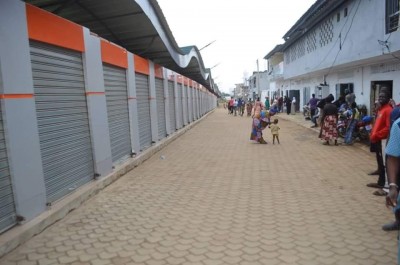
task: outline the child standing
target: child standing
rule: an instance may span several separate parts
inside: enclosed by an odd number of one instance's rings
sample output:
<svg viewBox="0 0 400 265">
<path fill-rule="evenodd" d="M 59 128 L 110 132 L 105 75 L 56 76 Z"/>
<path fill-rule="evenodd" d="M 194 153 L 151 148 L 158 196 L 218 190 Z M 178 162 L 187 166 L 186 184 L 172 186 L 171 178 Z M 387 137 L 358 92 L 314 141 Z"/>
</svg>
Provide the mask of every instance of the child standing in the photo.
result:
<svg viewBox="0 0 400 265">
<path fill-rule="evenodd" d="M 274 119 L 273 125 L 272 123 L 270 126 L 271 132 L 273 136 L 273 145 L 275 142 L 275 137 L 277 140 L 278 144 L 280 144 L 279 139 L 279 133 L 280 127 L 278 125 L 278 119 Z"/>
</svg>

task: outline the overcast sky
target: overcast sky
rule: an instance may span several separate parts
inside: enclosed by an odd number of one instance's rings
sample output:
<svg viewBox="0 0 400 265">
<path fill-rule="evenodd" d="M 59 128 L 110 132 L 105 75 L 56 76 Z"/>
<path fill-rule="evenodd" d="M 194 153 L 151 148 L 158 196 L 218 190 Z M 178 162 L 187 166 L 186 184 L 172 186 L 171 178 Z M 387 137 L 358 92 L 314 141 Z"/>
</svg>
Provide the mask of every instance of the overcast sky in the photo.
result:
<svg viewBox="0 0 400 265">
<path fill-rule="evenodd" d="M 215 42 L 201 51 L 202 56 L 206 69 L 215 66 L 211 71 L 214 80 L 218 85 L 221 92 L 231 92 L 235 85 L 243 82 L 245 75 L 250 76 L 253 71 L 257 71 L 257 58 L 259 62 L 259 71 L 267 69 L 267 64 L 263 57 L 277 45 L 283 43 L 282 37 L 290 28 L 311 6 L 316 0 L 233 0 L 229 1 L 225 0 L 157 0 L 179 47 L 195 45 L 200 49 L 209 43 L 215 40 Z"/>
</svg>

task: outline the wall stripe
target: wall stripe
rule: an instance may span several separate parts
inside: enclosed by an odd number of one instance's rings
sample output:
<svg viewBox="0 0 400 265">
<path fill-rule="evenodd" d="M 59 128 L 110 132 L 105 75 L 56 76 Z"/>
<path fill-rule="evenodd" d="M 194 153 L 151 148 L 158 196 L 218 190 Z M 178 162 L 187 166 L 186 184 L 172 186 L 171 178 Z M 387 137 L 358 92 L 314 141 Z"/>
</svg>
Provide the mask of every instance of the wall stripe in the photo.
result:
<svg viewBox="0 0 400 265">
<path fill-rule="evenodd" d="M 137 55 L 134 55 L 135 72 L 141 73 L 142 74 L 149 75 L 150 71 L 149 70 L 149 62 L 148 60 L 141 57 Z"/>
<path fill-rule="evenodd" d="M 0 94 L 0 99 L 20 99 L 33 98 L 34 96 L 34 94 Z"/>
<path fill-rule="evenodd" d="M 123 48 L 116 45 L 103 39 L 101 39 L 101 51 L 102 61 L 106 63 L 107 63 L 127 69 L 128 68 L 127 51 Z"/>
<path fill-rule="evenodd" d="M 39 41 L 50 44 L 82 52 L 85 50 L 84 46 L 83 27 L 70 21 L 64 19 L 46 11 L 28 4 L 26 4 L 26 9 L 28 33 L 30 39 Z"/>
</svg>

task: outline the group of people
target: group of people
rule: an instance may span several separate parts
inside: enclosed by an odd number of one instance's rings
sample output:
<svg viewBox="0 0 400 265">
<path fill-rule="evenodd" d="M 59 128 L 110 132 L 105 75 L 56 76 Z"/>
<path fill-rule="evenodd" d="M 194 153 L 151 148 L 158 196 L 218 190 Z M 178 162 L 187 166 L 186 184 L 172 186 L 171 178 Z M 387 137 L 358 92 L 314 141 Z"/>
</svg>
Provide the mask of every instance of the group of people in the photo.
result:
<svg viewBox="0 0 400 265">
<path fill-rule="evenodd" d="M 255 141 L 261 144 L 268 144 L 263 137 L 263 131 L 266 127 L 270 128 L 273 139 L 273 144 L 275 144 L 275 139 L 280 145 L 279 136 L 279 132 L 280 128 L 278 125 L 278 119 L 274 119 L 271 123 L 271 117 L 278 113 L 277 104 L 274 103 L 270 106 L 266 107 L 260 100 L 258 97 L 255 102 L 251 112 L 252 122 L 252 127 L 251 131 L 250 140 Z"/>
<path fill-rule="evenodd" d="M 389 90 L 383 86 L 379 93 L 378 99 L 375 103 L 375 119 L 370 135 L 370 151 L 375 154 L 377 165 L 377 169 L 367 174 L 370 175 L 378 175 L 377 182 L 368 183 L 367 187 L 378 189 L 372 194 L 380 196 L 386 196 L 386 205 L 393 207 L 395 221 L 389 223 L 382 226 L 385 231 L 400 230 L 400 198 L 399 194 L 400 178 L 400 104 L 396 105 L 394 101 L 390 98 Z M 355 97 L 353 93 L 346 92 L 346 96 L 340 98 L 334 102 L 334 98 L 332 94 L 321 100 L 316 100 L 314 94 L 310 100 L 309 104 L 312 115 L 313 127 L 318 125 L 316 114 L 318 107 L 320 110 L 319 116 L 321 125 L 319 137 L 324 141 L 323 144 L 328 146 L 332 141 L 334 145 L 338 145 L 337 141 L 338 135 L 337 128 L 338 114 L 339 110 L 346 108 L 351 111 L 351 121 L 348 126 L 344 140 L 344 143 L 350 143 L 351 139 L 351 134 L 354 129 L 354 125 L 360 118 L 360 114 L 355 101 Z"/>
<path fill-rule="evenodd" d="M 244 100 L 242 98 L 236 99 L 233 98 L 235 97 L 231 97 L 231 99 L 227 102 L 228 114 L 230 114 L 236 116 L 239 114 L 241 116 L 243 116 L 244 112 L 245 104 L 246 104 Z M 226 108 L 226 105 L 223 106 Z"/>
<path fill-rule="evenodd" d="M 311 120 L 313 123 L 312 128 L 318 127 L 320 123 L 320 132 L 319 137 L 324 141 L 323 145 L 330 145 L 332 141 L 333 145 L 338 145 L 338 128 L 337 130 L 339 112 L 345 113 L 350 116 L 348 125 L 346 129 L 345 144 L 352 144 L 352 136 L 356 125 L 360 118 L 360 112 L 355 101 L 355 95 L 348 90 L 346 90 L 345 95 L 334 101 L 334 97 L 331 93 L 325 98 L 318 100 L 313 93 L 312 96 L 308 103 L 310 111 Z"/>
</svg>

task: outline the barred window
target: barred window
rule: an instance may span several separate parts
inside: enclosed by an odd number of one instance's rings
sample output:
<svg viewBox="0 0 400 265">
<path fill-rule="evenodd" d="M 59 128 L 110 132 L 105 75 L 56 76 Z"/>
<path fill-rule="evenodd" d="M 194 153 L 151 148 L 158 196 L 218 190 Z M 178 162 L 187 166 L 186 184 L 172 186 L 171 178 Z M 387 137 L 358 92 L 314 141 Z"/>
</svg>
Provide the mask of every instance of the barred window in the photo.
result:
<svg viewBox="0 0 400 265">
<path fill-rule="evenodd" d="M 398 30 L 399 24 L 399 0 L 386 0 L 386 32 L 387 34 L 395 31 Z"/>
</svg>

